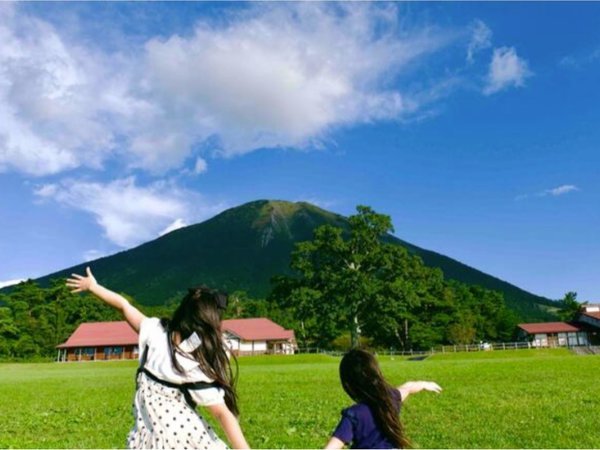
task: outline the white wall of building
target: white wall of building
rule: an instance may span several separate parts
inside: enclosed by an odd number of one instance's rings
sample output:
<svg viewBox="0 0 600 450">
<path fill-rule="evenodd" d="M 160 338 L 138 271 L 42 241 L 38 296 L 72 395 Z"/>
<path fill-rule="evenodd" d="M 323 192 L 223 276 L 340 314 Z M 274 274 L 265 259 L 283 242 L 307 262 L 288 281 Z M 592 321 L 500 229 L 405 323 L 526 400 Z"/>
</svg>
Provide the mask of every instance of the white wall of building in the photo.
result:
<svg viewBox="0 0 600 450">
<path fill-rule="evenodd" d="M 254 341 L 245 341 L 229 333 L 225 333 L 225 340 L 230 350 L 242 353 L 260 353 L 273 352 L 284 354 L 294 354 L 294 345 L 289 342 L 279 342 L 270 344 L 266 340 Z M 273 348 L 274 344 L 277 348 Z"/>
<path fill-rule="evenodd" d="M 584 332 L 567 332 L 562 333 L 558 333 L 557 339 L 553 338 L 549 341 L 552 341 L 554 345 L 562 346 L 566 346 L 589 345 L 589 342 L 587 338 L 587 334 Z M 534 334 L 532 345 L 536 347 L 549 347 L 549 342 L 548 335 L 545 333 Z"/>
</svg>

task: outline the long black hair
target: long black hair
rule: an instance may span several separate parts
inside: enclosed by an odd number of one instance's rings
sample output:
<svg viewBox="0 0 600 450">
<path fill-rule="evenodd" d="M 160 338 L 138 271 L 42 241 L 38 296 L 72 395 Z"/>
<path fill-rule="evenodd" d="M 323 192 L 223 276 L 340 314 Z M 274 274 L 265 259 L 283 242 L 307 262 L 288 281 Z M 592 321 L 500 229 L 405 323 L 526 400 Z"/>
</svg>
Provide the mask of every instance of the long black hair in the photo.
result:
<svg viewBox="0 0 600 450">
<path fill-rule="evenodd" d="M 399 448 L 410 448 L 412 445 L 405 435 L 404 429 L 399 418 L 399 405 L 394 403 L 392 394 L 395 388 L 386 381 L 374 356 L 365 350 L 353 349 L 344 355 L 340 364 L 340 380 L 345 391 L 355 402 L 367 404 L 372 412 L 376 422 L 380 429 L 393 445 Z"/>
<path fill-rule="evenodd" d="M 233 371 L 221 330 L 221 318 L 226 302 L 226 296 L 205 286 L 200 286 L 189 290 L 174 313 L 171 319 L 161 319 L 161 324 L 167 330 L 172 363 L 175 369 L 181 373 L 185 372 L 174 355 L 180 351 L 175 344 L 174 333 L 178 333 L 182 342 L 195 332 L 200 339 L 201 343 L 191 354 L 198 363 L 203 372 L 217 383 L 225 392 L 225 403 L 233 414 L 237 416 L 239 412 L 235 387 L 237 380 L 237 359 L 231 354 L 236 368 L 235 372 Z"/>
</svg>

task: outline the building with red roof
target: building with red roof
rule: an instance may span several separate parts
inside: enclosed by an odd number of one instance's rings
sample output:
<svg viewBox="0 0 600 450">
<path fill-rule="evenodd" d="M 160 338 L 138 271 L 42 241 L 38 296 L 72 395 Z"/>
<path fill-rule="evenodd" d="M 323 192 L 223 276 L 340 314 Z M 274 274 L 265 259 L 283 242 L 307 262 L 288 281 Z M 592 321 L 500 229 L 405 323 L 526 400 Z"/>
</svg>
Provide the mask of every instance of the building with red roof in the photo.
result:
<svg viewBox="0 0 600 450">
<path fill-rule="evenodd" d="M 553 347 L 566 346 L 570 347 L 583 345 L 587 346 L 597 343 L 600 337 L 600 305 L 594 304 L 590 305 L 583 305 L 576 319 L 571 322 L 524 323 L 518 325 L 521 337 L 530 340 L 534 346 L 541 347 Z"/>
<path fill-rule="evenodd" d="M 115 321 L 111 322 L 82 323 L 65 342 L 57 346 L 58 352 L 58 361 L 106 360 L 119 359 L 134 359 L 138 357 L 138 334 L 129 325 L 126 321 Z"/>
<path fill-rule="evenodd" d="M 126 321 L 116 321 L 112 322 L 82 323 L 65 342 L 56 347 L 58 351 L 57 361 L 81 361 L 127 359 L 137 359 L 139 354 L 138 343 L 138 334 L 129 325 Z M 297 348 L 294 331 L 285 329 L 267 318 L 228 319 L 222 322 L 222 331 L 231 350 L 237 355 L 274 353 L 279 354 L 293 354 Z"/>
<path fill-rule="evenodd" d="M 587 324 L 600 330 L 600 304 L 590 304 L 584 306 L 578 317 L 578 322 Z"/>
<path fill-rule="evenodd" d="M 230 348 L 236 355 L 259 354 L 293 354 L 297 347 L 294 331 L 285 329 L 269 319 L 265 318 L 248 318 L 244 319 L 232 319 L 223 321 L 222 326 L 225 338 Z"/>
</svg>

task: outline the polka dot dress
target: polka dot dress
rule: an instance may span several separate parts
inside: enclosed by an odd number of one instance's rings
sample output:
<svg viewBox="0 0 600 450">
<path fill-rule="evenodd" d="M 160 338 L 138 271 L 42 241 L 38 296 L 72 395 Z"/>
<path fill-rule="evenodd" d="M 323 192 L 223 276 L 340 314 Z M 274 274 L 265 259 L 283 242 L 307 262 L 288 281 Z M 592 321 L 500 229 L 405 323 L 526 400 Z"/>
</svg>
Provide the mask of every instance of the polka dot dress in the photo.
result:
<svg viewBox="0 0 600 450">
<path fill-rule="evenodd" d="M 164 386 L 152 380 L 142 373 L 139 378 L 139 385 L 133 405 L 136 422 L 127 439 L 127 447 L 131 449 L 185 449 L 224 450 L 228 447 L 217 435 L 205 419 L 201 416 L 188 405 L 181 391 L 177 389 Z"/>
</svg>

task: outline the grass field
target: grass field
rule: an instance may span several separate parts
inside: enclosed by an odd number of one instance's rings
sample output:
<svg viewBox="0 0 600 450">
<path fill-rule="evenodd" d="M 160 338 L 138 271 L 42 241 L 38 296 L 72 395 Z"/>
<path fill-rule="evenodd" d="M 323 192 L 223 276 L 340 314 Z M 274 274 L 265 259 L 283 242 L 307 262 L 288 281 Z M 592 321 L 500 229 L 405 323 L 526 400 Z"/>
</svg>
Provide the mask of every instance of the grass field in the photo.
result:
<svg viewBox="0 0 600 450">
<path fill-rule="evenodd" d="M 436 380 L 445 390 L 441 395 L 422 393 L 409 398 L 401 415 L 414 446 L 424 448 L 600 448 L 600 356 L 575 356 L 564 350 L 521 350 L 437 355 L 422 361 L 408 361 L 402 358 L 383 357 L 379 360 L 388 379 L 395 384 L 414 379 Z M 113 448 L 124 447 L 126 435 L 132 425 L 131 404 L 134 387 L 135 362 L 0 364 L 0 447 L 39 448 Z M 338 420 L 340 410 L 351 403 L 339 385 L 337 373 L 339 358 L 319 355 L 278 356 L 241 358 L 239 390 L 242 413 L 242 426 L 251 445 L 258 448 L 314 448 L 323 446 Z"/>
</svg>

